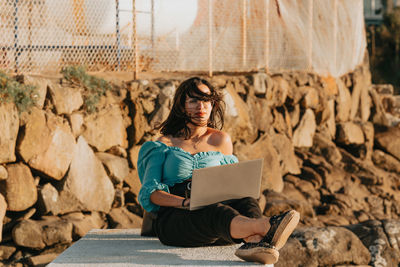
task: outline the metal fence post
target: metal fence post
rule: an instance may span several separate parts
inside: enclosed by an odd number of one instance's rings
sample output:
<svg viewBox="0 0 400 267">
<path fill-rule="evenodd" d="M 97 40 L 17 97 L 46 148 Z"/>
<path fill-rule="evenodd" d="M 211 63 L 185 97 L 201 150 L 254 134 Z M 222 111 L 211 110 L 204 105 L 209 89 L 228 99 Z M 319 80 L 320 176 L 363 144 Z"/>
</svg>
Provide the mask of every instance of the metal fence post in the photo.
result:
<svg viewBox="0 0 400 267">
<path fill-rule="evenodd" d="M 212 25 L 213 21 L 212 14 L 213 16 L 212 9 L 212 0 L 208 0 L 208 29 L 209 47 L 209 76 L 212 77 L 213 73 L 213 46 L 212 29 Z"/>
<path fill-rule="evenodd" d="M 266 27 L 265 34 L 265 72 L 268 73 L 269 67 L 269 10 L 270 0 L 265 0 L 265 29 Z"/>
<path fill-rule="evenodd" d="M 117 55 L 117 70 L 120 71 L 121 61 L 120 63 L 121 55 L 121 42 L 120 37 L 121 39 L 120 33 L 120 29 L 119 12 L 119 0 L 115 0 L 116 6 L 116 37 Z"/>
<path fill-rule="evenodd" d="M 136 9 L 136 0 L 132 0 L 132 15 L 133 39 L 133 43 L 134 61 L 134 77 L 133 75 L 134 80 L 138 79 L 139 74 L 138 53 L 137 31 Z"/>
<path fill-rule="evenodd" d="M 308 57 L 307 68 L 310 72 L 312 69 L 312 55 L 313 47 L 312 43 L 313 33 L 313 0 L 309 0 L 309 46 Z"/>
<path fill-rule="evenodd" d="M 14 3 L 14 52 L 15 68 L 15 72 L 18 73 L 19 65 L 18 60 L 19 56 L 18 47 L 18 6 L 19 0 L 15 0 Z"/>
<path fill-rule="evenodd" d="M 246 64 L 247 58 L 247 14 L 246 16 L 247 10 L 247 0 L 242 0 L 242 62 L 243 68 Z"/>
<path fill-rule="evenodd" d="M 333 22 L 334 28 L 333 35 L 334 48 L 333 55 L 334 69 L 334 73 L 337 73 L 338 69 L 337 68 L 337 42 L 338 20 L 338 4 L 337 0 L 334 0 L 334 7 Z"/>
<path fill-rule="evenodd" d="M 155 35 L 155 15 L 154 4 L 154 0 L 151 0 L 151 41 L 152 53 L 152 57 L 154 53 Z"/>
</svg>

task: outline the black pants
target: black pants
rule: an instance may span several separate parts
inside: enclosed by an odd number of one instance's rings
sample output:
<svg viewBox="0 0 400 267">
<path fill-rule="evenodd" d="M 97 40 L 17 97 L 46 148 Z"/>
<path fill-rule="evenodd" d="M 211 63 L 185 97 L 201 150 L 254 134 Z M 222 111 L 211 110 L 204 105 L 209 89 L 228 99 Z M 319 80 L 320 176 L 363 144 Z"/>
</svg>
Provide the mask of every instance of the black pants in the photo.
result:
<svg viewBox="0 0 400 267">
<path fill-rule="evenodd" d="M 162 243 L 166 245 L 186 247 L 194 247 L 212 245 L 224 245 L 237 243 L 241 243 L 243 239 L 233 239 L 230 234 L 230 225 L 233 218 L 240 215 L 252 218 L 260 218 L 262 214 L 257 201 L 252 198 L 245 198 L 237 200 L 233 200 L 226 204 L 218 203 L 198 210 L 192 211 L 181 209 L 165 207 L 160 208 L 157 218 L 154 223 L 153 227 L 158 237 Z"/>
</svg>

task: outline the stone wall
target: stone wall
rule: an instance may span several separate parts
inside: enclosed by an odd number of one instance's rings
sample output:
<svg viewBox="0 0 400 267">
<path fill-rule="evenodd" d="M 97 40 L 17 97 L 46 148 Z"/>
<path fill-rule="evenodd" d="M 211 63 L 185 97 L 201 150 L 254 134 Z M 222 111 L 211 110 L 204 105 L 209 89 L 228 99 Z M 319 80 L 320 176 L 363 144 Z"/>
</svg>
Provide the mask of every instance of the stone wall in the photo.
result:
<svg viewBox="0 0 400 267">
<path fill-rule="evenodd" d="M 400 256 L 400 176 L 400 135 L 397 99 L 391 86 L 372 85 L 368 68 L 362 66 L 341 78 L 321 77 L 311 73 L 297 72 L 268 75 L 264 73 L 231 76 L 218 74 L 210 80 L 223 95 L 226 106 L 226 120 L 225 129 L 231 136 L 234 143 L 234 152 L 240 160 L 264 158 L 261 206 L 265 215 L 269 216 L 293 208 L 301 212 L 301 224 L 281 252 L 281 259 L 276 266 L 323 266 L 354 265 L 397 266 Z M 158 133 L 153 129 L 168 116 L 174 92 L 183 78 L 159 78 L 119 82 L 100 99 L 97 112 L 88 114 L 83 109 L 82 88 L 62 79 L 52 79 L 24 76 L 24 82 L 37 85 L 41 100 L 29 112 L 19 113 L 12 103 L 0 104 L 0 218 L 3 227 L 0 248 L 0 260 L 15 265 L 37 265 L 50 260 L 93 228 L 127 228 L 140 227 L 143 211 L 136 201 L 140 185 L 136 171 L 137 156 L 142 142 L 157 139 Z"/>
</svg>

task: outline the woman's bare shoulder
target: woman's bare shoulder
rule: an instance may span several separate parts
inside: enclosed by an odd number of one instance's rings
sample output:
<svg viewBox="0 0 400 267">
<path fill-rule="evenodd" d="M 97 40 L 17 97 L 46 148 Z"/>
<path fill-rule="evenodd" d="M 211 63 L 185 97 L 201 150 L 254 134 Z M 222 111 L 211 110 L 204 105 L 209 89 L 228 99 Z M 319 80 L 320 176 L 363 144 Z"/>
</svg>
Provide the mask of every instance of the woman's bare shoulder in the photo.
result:
<svg viewBox="0 0 400 267">
<path fill-rule="evenodd" d="M 218 148 L 219 151 L 226 155 L 231 155 L 233 151 L 233 147 L 231 138 L 229 134 L 225 132 L 215 129 L 210 129 L 211 134 L 210 139 L 211 143 Z"/>
<path fill-rule="evenodd" d="M 159 136 L 161 137 L 157 138 L 157 141 L 159 141 L 167 145 L 171 145 L 172 141 L 170 136 Z"/>
</svg>

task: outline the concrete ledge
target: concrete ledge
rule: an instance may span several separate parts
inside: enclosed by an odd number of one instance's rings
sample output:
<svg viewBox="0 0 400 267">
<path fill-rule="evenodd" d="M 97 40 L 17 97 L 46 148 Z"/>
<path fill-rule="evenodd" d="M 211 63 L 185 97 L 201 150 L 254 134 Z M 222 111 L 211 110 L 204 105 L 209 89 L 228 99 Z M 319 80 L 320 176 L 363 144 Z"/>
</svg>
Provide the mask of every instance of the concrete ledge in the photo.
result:
<svg viewBox="0 0 400 267">
<path fill-rule="evenodd" d="M 47 266 L 53 267 L 66 266 L 71 266 L 75 267 L 82 266 L 144 266 L 172 266 L 176 265 L 189 266 L 261 266 L 258 264 L 245 262 L 241 260 L 234 255 L 235 249 L 240 245 L 226 246 L 221 246 L 194 248 L 186 248 L 174 247 L 162 245 L 160 241 L 156 238 L 141 237 L 139 229 L 127 229 L 122 230 L 118 229 L 98 230 L 92 230 L 77 242 L 65 251 Z M 273 267 L 273 265 L 264 265 L 266 266 Z"/>
</svg>

